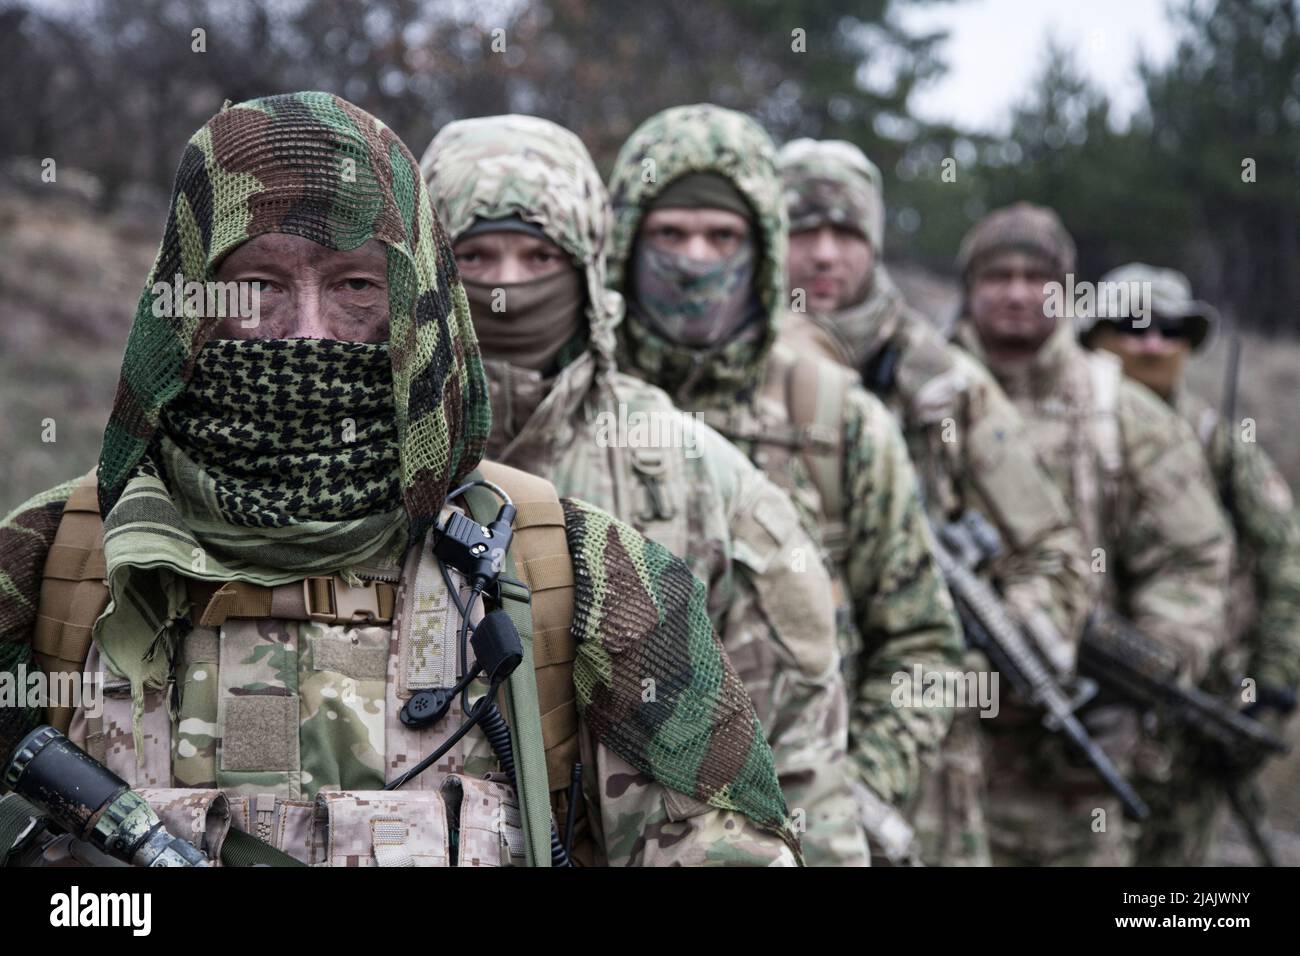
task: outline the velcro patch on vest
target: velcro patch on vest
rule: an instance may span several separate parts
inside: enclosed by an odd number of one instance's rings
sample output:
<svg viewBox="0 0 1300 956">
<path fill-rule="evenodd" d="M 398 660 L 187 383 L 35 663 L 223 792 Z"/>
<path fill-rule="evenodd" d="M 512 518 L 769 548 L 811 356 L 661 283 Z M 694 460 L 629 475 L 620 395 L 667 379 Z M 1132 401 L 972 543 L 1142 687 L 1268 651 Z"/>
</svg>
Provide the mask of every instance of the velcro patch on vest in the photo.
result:
<svg viewBox="0 0 1300 956">
<path fill-rule="evenodd" d="M 267 695 L 252 695 L 228 699 L 225 708 L 225 724 L 222 745 L 222 769 L 229 771 L 297 771 L 299 764 L 299 704 L 297 696 Z"/>
<path fill-rule="evenodd" d="M 325 863 L 335 867 L 408 866 L 448 866 L 450 856 L 446 809 L 441 794 L 436 790 L 424 791 L 348 791 L 319 793 L 316 804 L 316 819 L 323 821 L 326 844 Z"/>
<path fill-rule="evenodd" d="M 415 690 L 453 687 L 457 678 L 457 629 L 459 618 L 428 538 L 408 559 L 402 577 L 398 631 L 400 694 L 405 697 Z"/>
<path fill-rule="evenodd" d="M 312 633 L 309 638 L 313 669 L 319 671 L 330 671 L 361 680 L 385 680 L 389 653 L 387 635 L 382 635 L 385 639 L 382 644 L 360 644 L 355 637 L 339 637 L 331 633 Z"/>
</svg>

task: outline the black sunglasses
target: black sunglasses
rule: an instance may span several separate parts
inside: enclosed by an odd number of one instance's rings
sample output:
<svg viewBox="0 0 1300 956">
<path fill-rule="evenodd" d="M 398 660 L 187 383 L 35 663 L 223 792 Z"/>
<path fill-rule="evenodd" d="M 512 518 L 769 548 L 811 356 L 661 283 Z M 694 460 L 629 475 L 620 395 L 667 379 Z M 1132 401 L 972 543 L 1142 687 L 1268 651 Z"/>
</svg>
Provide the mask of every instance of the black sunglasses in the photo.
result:
<svg viewBox="0 0 1300 956">
<path fill-rule="evenodd" d="M 1153 328 L 1167 339 L 1190 339 L 1192 335 L 1192 324 L 1182 318 L 1171 318 L 1153 317 L 1150 321 L 1138 318 L 1131 318 L 1119 320 L 1105 320 L 1106 324 L 1121 334 L 1131 336 L 1144 336 Z"/>
</svg>

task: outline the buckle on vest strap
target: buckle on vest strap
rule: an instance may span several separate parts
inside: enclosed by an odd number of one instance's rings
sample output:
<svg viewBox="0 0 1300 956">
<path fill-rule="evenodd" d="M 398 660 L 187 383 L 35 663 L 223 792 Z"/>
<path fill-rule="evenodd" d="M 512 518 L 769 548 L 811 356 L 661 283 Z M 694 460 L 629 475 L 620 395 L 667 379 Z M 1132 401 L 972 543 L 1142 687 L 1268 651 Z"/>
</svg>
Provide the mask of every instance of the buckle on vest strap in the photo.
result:
<svg viewBox="0 0 1300 956">
<path fill-rule="evenodd" d="M 328 624 L 384 623 L 392 620 L 391 600 L 386 602 L 379 592 L 385 586 L 380 582 L 365 581 L 361 587 L 350 586 L 333 576 L 325 577 L 309 577 L 302 581 L 304 604 L 308 619 Z M 387 609 L 382 605 L 389 604 Z"/>
</svg>

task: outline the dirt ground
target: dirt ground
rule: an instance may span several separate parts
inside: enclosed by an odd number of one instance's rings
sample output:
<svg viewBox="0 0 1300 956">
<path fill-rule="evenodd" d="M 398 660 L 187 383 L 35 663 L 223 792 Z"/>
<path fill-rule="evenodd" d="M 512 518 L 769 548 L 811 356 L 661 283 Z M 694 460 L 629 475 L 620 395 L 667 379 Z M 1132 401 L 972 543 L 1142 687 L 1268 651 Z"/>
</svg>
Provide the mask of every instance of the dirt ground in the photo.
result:
<svg viewBox="0 0 1300 956">
<path fill-rule="evenodd" d="M 161 217 L 124 221 L 90 214 L 81 202 L 29 192 L 0 192 L 0 513 L 5 513 L 34 493 L 93 468 L 116 385 L 120 358 L 135 307 L 158 242 Z M 1245 337 L 1240 389 L 1239 414 L 1257 419 L 1259 441 L 1276 459 L 1294 488 L 1300 488 L 1300 446 L 1289 431 L 1300 411 L 1300 344 Z M 1300 866 L 1300 719 L 1291 723 L 1292 756 L 1272 762 L 1260 779 L 1270 806 L 1269 831 L 1285 863 Z M 958 304 L 958 290 L 951 280 L 901 264 L 890 267 L 911 302 L 927 314 L 947 320 Z M 1221 336 L 1190 367 L 1192 386 L 1218 403 L 1227 341 Z M 1251 855 L 1240 834 L 1229 825 L 1215 862 L 1249 866 Z"/>
</svg>

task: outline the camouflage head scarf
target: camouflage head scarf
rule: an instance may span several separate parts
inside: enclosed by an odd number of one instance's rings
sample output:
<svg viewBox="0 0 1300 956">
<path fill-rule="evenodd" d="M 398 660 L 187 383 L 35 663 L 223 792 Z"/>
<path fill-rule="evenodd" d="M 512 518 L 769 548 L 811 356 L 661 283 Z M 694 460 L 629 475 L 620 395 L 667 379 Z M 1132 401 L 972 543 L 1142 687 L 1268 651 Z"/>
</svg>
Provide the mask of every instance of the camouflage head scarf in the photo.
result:
<svg viewBox="0 0 1300 956">
<path fill-rule="evenodd" d="M 469 230 L 476 220 L 498 220 L 516 216 L 537 226 L 584 270 L 590 348 L 604 367 L 613 367 L 614 329 L 622 315 L 622 299 L 605 289 L 605 254 L 610 222 L 608 196 L 586 148 L 575 134 L 549 121 L 532 116 L 508 115 L 452 121 L 439 132 L 422 157 L 421 168 L 438 214 L 452 240 Z"/>
<path fill-rule="evenodd" d="M 392 388 L 401 493 L 411 541 L 422 536 L 436 518 L 447 492 L 478 464 L 489 426 L 487 388 L 465 297 L 446 236 L 434 215 L 416 162 L 401 140 L 379 120 L 331 93 L 305 92 L 263 98 L 224 108 L 191 137 L 178 168 L 163 238 L 140 300 L 125 351 L 121 377 L 102 448 L 98 475 L 101 512 L 107 516 L 158 434 L 163 409 L 181 394 L 218 319 L 184 314 L 163 318 L 154 315 L 152 289 L 156 281 L 210 281 L 221 259 L 241 243 L 267 232 L 305 237 L 330 249 L 351 250 L 374 238 L 388 247 Z"/>
<path fill-rule="evenodd" d="M 884 216 L 882 181 L 879 169 L 854 144 L 837 140 L 818 141 L 804 138 L 792 141 L 783 146 L 778 155 L 785 193 L 785 199 L 792 233 L 816 228 L 824 224 L 840 225 L 855 230 L 870 242 L 878 259 L 883 254 Z"/>
<path fill-rule="evenodd" d="M 777 317 L 784 304 L 786 217 L 773 143 L 758 123 L 743 114 L 707 103 L 666 109 L 642 123 L 620 150 L 609 182 L 614 216 L 614 236 L 609 259 L 609 286 L 627 296 L 632 254 L 643 217 L 658 195 L 675 180 L 690 172 L 714 172 L 728 179 L 748 202 L 756 217 L 758 261 L 754 273 L 755 287 L 764 312 L 754 335 L 744 333 L 716 347 L 700 349 L 674 343 L 630 316 L 620 329 L 620 355 L 624 364 L 645 378 L 676 394 L 680 402 L 692 404 L 698 399 L 756 389 L 761 382 L 767 355 L 777 336 Z"/>
<path fill-rule="evenodd" d="M 1074 272 L 1076 252 L 1074 241 L 1054 210 L 1020 201 L 988 213 L 964 237 L 959 248 L 957 266 L 964 280 L 969 284 L 972 272 L 980 260 L 991 253 L 1005 249 L 1020 250 L 1044 256 L 1050 260 L 1059 274 Z"/>
</svg>

